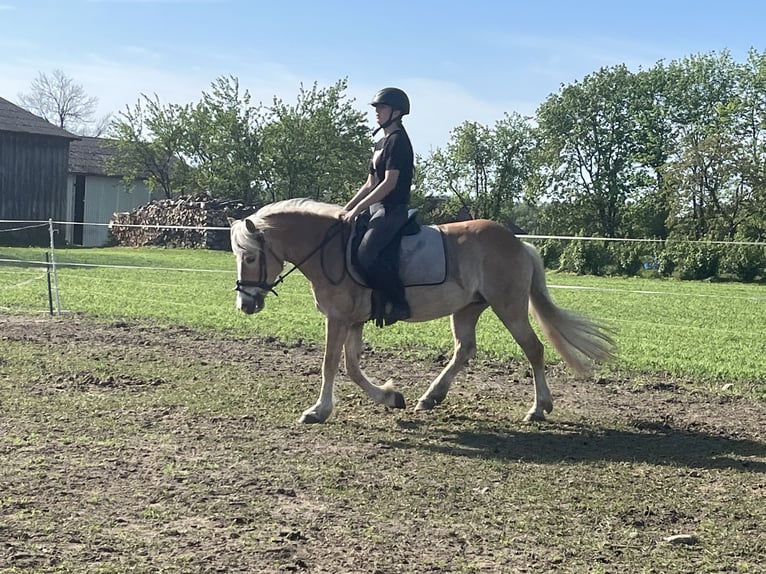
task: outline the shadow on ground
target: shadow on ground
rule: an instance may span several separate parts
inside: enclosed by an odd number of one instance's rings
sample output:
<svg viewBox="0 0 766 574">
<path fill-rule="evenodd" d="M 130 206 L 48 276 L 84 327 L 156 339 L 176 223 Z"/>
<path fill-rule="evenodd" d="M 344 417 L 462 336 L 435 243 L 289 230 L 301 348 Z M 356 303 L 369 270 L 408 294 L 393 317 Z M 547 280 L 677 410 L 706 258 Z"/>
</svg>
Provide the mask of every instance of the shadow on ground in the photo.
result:
<svg viewBox="0 0 766 574">
<path fill-rule="evenodd" d="M 460 456 L 513 461 L 559 464 L 563 462 L 643 462 L 656 465 L 665 465 L 703 469 L 731 469 L 746 472 L 766 473 L 766 444 L 753 440 L 728 437 L 701 431 L 675 429 L 661 423 L 637 420 L 632 423 L 636 430 L 622 430 L 570 422 L 549 422 L 529 425 L 529 430 L 453 430 L 429 425 L 428 437 L 403 441 L 392 440 L 389 444 L 392 448 L 417 449 Z M 401 425 L 413 430 L 427 422 L 407 421 Z"/>
</svg>

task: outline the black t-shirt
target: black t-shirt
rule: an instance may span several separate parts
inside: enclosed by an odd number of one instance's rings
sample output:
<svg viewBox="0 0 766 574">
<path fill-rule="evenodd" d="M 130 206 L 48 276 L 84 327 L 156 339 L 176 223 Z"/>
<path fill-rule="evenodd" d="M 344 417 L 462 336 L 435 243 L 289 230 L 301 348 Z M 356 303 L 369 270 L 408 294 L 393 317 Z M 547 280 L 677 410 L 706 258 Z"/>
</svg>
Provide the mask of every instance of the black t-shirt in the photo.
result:
<svg viewBox="0 0 766 574">
<path fill-rule="evenodd" d="M 406 131 L 400 129 L 379 140 L 375 145 L 375 151 L 370 166 L 370 172 L 373 177 L 373 181 L 376 186 L 384 179 L 386 170 L 399 170 L 399 176 L 395 187 L 382 201 L 384 206 L 401 205 L 408 205 L 410 198 L 410 190 L 412 183 L 414 167 L 414 155 L 412 146 Z"/>
</svg>

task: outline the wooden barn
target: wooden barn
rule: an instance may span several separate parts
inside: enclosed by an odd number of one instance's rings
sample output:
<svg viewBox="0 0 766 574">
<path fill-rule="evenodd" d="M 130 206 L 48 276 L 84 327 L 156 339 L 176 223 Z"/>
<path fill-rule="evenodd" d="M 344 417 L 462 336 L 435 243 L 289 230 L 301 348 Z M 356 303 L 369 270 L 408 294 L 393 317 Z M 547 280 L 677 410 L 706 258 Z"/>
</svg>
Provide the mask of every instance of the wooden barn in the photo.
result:
<svg viewBox="0 0 766 574">
<path fill-rule="evenodd" d="M 26 244 L 45 245 L 49 240 L 48 229 L 39 227 L 22 231 L 2 232 L 3 229 L 16 229 L 28 226 L 24 222 L 44 221 L 48 220 L 74 222 L 69 225 L 56 225 L 56 242 L 87 246 L 101 246 L 107 244 L 109 239 L 107 224 L 115 212 L 129 211 L 150 201 L 150 193 L 144 181 L 137 180 L 126 186 L 121 177 L 109 173 L 109 160 L 117 152 L 108 140 L 74 135 L 0 97 L 0 220 L 14 220 L 8 223 L 0 223 L 0 244 Z"/>
<path fill-rule="evenodd" d="M 62 220 L 67 219 L 67 185 L 70 143 L 78 137 L 62 129 L 0 97 L 0 220 L 44 221 L 49 219 Z M 39 228 L 15 232 L 0 232 L 0 242 L 44 244 L 48 237 L 48 229 Z M 0 223 L 0 229 L 15 229 L 25 225 L 10 223 Z"/>
</svg>

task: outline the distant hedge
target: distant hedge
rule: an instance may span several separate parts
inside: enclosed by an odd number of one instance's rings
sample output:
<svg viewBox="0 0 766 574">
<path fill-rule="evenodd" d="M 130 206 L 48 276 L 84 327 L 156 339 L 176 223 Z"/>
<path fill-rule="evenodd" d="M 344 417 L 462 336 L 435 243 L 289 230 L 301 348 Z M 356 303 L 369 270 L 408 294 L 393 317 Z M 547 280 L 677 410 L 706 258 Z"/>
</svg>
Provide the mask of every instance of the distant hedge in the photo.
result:
<svg viewBox="0 0 766 574">
<path fill-rule="evenodd" d="M 546 239 L 534 243 L 545 260 L 546 268 L 585 275 L 608 276 L 649 276 L 672 277 L 684 280 L 729 279 L 745 282 L 766 281 L 766 245 L 750 245 L 674 240 L 643 242 L 590 240 L 586 239 Z"/>
</svg>

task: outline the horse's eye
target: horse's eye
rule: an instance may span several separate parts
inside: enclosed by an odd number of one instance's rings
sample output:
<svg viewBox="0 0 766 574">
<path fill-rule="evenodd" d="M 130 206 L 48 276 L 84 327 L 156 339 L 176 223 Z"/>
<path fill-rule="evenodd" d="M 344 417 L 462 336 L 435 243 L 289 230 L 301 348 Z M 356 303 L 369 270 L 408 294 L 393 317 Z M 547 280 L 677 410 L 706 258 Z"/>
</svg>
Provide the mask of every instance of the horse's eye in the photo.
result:
<svg viewBox="0 0 766 574">
<path fill-rule="evenodd" d="M 256 259 L 255 256 L 246 256 L 245 258 L 245 262 L 249 265 L 254 263 Z"/>
</svg>

